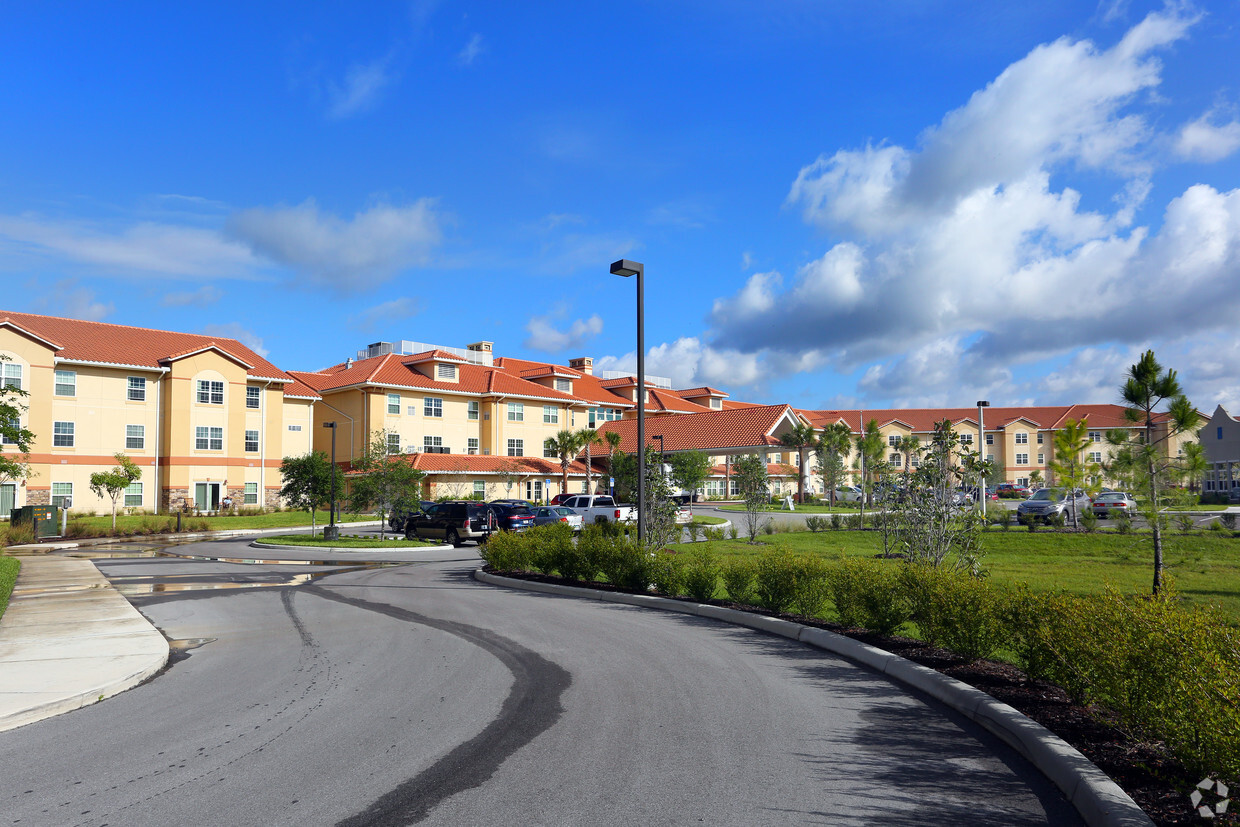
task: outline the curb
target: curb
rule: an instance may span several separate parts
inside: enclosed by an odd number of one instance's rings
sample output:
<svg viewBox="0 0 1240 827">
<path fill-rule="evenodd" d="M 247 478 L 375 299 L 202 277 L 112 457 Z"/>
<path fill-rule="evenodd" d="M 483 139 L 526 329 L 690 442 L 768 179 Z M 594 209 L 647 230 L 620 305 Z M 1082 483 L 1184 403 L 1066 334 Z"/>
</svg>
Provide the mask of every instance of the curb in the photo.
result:
<svg viewBox="0 0 1240 827">
<path fill-rule="evenodd" d="M 74 549 L 96 545 L 136 541 L 151 538 L 171 538 L 191 540 L 198 539 L 212 539 L 251 535 L 275 534 L 310 527 L 306 526 L 290 526 L 266 529 L 231 529 L 200 532 L 191 532 L 122 536 L 93 537 L 77 541 L 66 541 L 18 545 L 5 548 L 5 552 L 35 553 Z M 364 527 L 381 525 L 380 520 L 349 523 L 338 523 L 337 526 Z"/>
<path fill-rule="evenodd" d="M 978 724 L 1019 753 L 1056 785 L 1088 825 L 1102 827 L 1152 827 L 1153 821 L 1115 782 L 1072 746 L 1012 707 L 967 684 L 893 654 L 829 631 L 771 617 L 715 606 L 644 595 L 637 595 L 505 578 L 476 569 L 473 577 L 481 583 L 543 593 L 576 597 L 677 612 L 710 618 L 782 636 L 848 658 L 932 697 Z"/>
<path fill-rule="evenodd" d="M 270 550 L 295 549 L 339 553 L 395 552 L 416 551 L 437 551 L 453 549 L 451 545 L 446 544 L 435 546 L 417 546 L 395 547 L 390 549 L 378 548 L 344 547 L 304 546 L 297 545 L 264 543 L 260 541 L 250 542 L 249 547 Z"/>
</svg>

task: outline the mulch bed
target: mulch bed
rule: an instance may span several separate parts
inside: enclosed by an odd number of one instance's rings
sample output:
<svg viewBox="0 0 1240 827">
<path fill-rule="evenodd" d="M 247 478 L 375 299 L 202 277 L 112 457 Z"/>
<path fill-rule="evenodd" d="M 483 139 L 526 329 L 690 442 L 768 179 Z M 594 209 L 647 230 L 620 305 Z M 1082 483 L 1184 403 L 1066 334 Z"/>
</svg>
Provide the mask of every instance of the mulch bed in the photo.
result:
<svg viewBox="0 0 1240 827">
<path fill-rule="evenodd" d="M 919 663 L 981 690 L 1016 709 L 1065 740 L 1112 778 L 1158 825 L 1240 825 L 1240 811 L 1206 822 L 1190 804 L 1188 796 L 1199 779 L 1192 776 L 1161 742 L 1143 740 L 1119 730 L 1105 709 L 1075 705 L 1061 687 L 1030 680 L 1014 665 L 986 660 L 969 662 L 959 655 L 914 639 L 850 629 L 815 618 L 781 614 L 781 618 L 829 630 Z M 494 572 L 511 578 L 619 592 L 624 590 L 605 583 L 583 582 L 524 572 Z M 768 614 L 755 607 L 712 599 L 711 604 L 747 612 Z"/>
</svg>

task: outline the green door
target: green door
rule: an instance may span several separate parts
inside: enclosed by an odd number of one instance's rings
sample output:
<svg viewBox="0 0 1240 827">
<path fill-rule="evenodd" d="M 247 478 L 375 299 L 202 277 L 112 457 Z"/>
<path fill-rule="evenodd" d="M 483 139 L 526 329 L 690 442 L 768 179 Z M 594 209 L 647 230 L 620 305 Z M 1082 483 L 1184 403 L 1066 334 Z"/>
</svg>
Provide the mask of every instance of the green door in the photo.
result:
<svg viewBox="0 0 1240 827">
<path fill-rule="evenodd" d="M 219 508 L 220 496 L 220 489 L 221 485 L 218 483 L 195 483 L 195 509 L 201 511 L 217 511 Z"/>
<path fill-rule="evenodd" d="M 6 484 L 0 485 L 0 516 L 9 517 L 11 510 L 15 507 L 16 495 L 16 484 Z"/>
</svg>

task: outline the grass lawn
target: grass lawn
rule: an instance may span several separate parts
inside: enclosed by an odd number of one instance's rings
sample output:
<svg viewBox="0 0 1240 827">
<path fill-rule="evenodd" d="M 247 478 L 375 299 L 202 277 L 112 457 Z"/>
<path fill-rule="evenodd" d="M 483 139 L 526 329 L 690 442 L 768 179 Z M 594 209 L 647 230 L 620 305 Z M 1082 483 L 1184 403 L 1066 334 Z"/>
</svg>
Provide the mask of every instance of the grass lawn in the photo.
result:
<svg viewBox="0 0 1240 827">
<path fill-rule="evenodd" d="M 16 581 L 21 562 L 16 558 L 5 556 L 0 556 L 0 617 L 3 617 Z"/>
<path fill-rule="evenodd" d="M 705 516 L 699 516 L 695 515 L 689 525 L 713 526 L 726 524 L 728 520 L 721 518 Z"/>
<path fill-rule="evenodd" d="M 1039 532 L 1013 529 L 1009 531 L 990 530 L 984 535 L 985 563 L 993 582 L 1009 584 L 1025 582 L 1037 590 L 1061 589 L 1078 594 L 1095 593 L 1111 584 L 1125 593 L 1148 594 L 1152 585 L 1153 554 L 1150 536 L 1142 532 L 1127 535 Z M 1240 538 L 1205 531 L 1186 535 L 1173 531 L 1164 534 L 1164 564 L 1184 599 L 1193 604 L 1213 604 L 1240 622 Z M 796 553 L 814 554 L 830 560 L 850 555 L 873 556 L 881 551 L 881 534 L 876 531 L 843 531 L 760 535 L 759 540 L 767 545 L 751 546 L 743 540 L 728 540 L 711 543 L 720 556 L 755 555 L 768 546 L 783 546 Z"/>
<path fill-rule="evenodd" d="M 235 530 L 309 526 L 311 522 L 309 513 L 304 511 L 282 511 L 257 514 L 204 517 L 183 515 L 182 526 L 184 531 Z M 170 522 L 175 531 L 176 514 L 144 515 L 117 515 L 117 534 L 123 536 L 157 533 Z M 111 535 L 111 515 L 80 516 L 70 513 L 67 539 Z M 372 515 L 350 515 L 340 514 L 341 523 L 377 519 Z M 318 511 L 316 515 L 316 523 L 319 528 L 329 523 L 329 511 Z M 8 527 L 7 522 L 0 524 L 0 545 L 4 542 Z"/>
<path fill-rule="evenodd" d="M 838 506 L 834 507 L 814 504 L 796 504 L 796 513 L 821 514 L 835 513 L 856 515 L 860 513 L 859 508 Z M 744 513 L 747 509 L 741 504 L 717 505 L 718 510 L 724 511 Z M 761 511 L 773 513 L 777 512 L 790 513 L 783 505 L 776 505 L 772 504 L 761 509 Z M 874 510 L 868 506 L 867 514 Z"/>
<path fill-rule="evenodd" d="M 363 548 L 413 548 L 437 546 L 443 543 L 405 539 L 400 535 L 395 535 L 398 539 L 381 540 L 376 537 L 356 537 L 342 536 L 337 540 L 329 541 L 317 536 L 313 538 L 306 535 L 277 535 L 270 537 L 260 538 L 260 542 L 278 545 L 310 547 Z"/>
</svg>

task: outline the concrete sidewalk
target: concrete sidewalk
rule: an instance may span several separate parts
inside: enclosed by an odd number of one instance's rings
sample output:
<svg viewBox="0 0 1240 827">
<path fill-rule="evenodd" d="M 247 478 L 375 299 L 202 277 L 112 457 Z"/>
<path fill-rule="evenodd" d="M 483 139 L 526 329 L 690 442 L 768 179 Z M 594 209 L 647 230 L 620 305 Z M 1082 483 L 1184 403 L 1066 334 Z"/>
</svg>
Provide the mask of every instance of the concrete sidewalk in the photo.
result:
<svg viewBox="0 0 1240 827">
<path fill-rule="evenodd" d="M 166 639 L 116 590 L 89 560 L 43 555 L 20 557 L 22 565 L 8 608 L 0 622 L 0 732 L 88 705 L 137 685 L 166 665 L 170 650 Z"/>
</svg>

